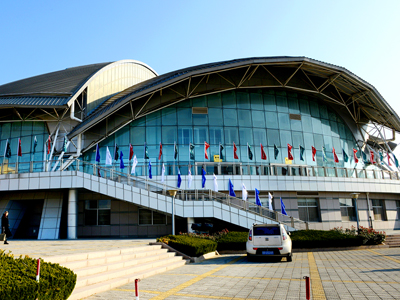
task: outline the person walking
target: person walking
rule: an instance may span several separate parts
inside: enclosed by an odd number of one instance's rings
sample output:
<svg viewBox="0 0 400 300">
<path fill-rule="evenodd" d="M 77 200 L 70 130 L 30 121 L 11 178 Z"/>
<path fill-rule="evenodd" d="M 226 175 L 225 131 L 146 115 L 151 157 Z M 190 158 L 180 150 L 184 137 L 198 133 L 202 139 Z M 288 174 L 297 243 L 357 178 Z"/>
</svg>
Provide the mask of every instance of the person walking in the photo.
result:
<svg viewBox="0 0 400 300">
<path fill-rule="evenodd" d="M 9 228 L 8 211 L 5 211 L 2 217 L 1 223 L 2 229 L 2 233 L 4 233 L 6 234 L 6 238 L 5 239 L 4 244 L 8 244 L 7 239 L 7 238 L 12 236 L 11 232 Z"/>
</svg>

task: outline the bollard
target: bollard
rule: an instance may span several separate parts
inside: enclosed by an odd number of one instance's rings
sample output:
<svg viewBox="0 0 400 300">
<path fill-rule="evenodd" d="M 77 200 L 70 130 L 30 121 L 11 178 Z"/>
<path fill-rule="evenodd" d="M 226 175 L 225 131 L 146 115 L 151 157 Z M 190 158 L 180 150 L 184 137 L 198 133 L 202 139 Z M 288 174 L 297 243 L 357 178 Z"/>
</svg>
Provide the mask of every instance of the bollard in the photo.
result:
<svg viewBox="0 0 400 300">
<path fill-rule="evenodd" d="M 40 259 L 38 259 L 37 262 L 37 268 L 36 277 L 36 281 L 39 282 L 40 268 Z"/>
<path fill-rule="evenodd" d="M 139 300 L 139 296 L 138 283 L 140 280 L 141 279 L 135 279 L 135 290 L 136 300 Z"/>
<path fill-rule="evenodd" d="M 310 277 L 306 276 L 304 276 L 303 279 L 305 279 L 306 285 L 306 299 L 309 300 L 310 300 Z"/>
</svg>

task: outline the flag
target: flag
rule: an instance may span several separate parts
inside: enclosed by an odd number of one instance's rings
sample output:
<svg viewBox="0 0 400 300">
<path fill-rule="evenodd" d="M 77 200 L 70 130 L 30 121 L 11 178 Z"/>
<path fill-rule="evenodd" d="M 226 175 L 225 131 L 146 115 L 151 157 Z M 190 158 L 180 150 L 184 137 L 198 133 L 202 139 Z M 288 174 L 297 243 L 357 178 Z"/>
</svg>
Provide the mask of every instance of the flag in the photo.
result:
<svg viewBox="0 0 400 300">
<path fill-rule="evenodd" d="M 248 193 L 246 188 L 243 182 L 242 184 L 242 200 L 246 201 L 248 196 Z"/>
<path fill-rule="evenodd" d="M 373 164 L 375 164 L 374 157 L 374 153 L 371 149 L 370 152 L 370 162 Z"/>
<path fill-rule="evenodd" d="M 120 151 L 120 169 L 124 169 L 125 166 L 123 160 L 123 153 L 124 152 Z"/>
<path fill-rule="evenodd" d="M 22 156 L 21 141 L 20 137 L 18 140 L 18 145 L 17 154 L 18 156 Z"/>
<path fill-rule="evenodd" d="M 234 152 L 233 153 L 234 159 L 239 159 L 238 155 L 237 154 L 237 148 L 234 142 L 233 143 L 233 150 Z"/>
<path fill-rule="evenodd" d="M 165 180 L 165 167 L 163 162 L 162 167 L 161 182 L 164 182 Z"/>
<path fill-rule="evenodd" d="M 181 184 L 182 181 L 180 171 L 178 167 L 178 175 L 177 188 L 180 188 Z"/>
<path fill-rule="evenodd" d="M 312 147 L 312 160 L 315 161 L 315 159 L 316 151 L 317 151 L 315 147 L 313 145 Z"/>
<path fill-rule="evenodd" d="M 259 190 L 257 189 L 255 189 L 256 205 L 261 207 L 262 205 L 262 204 L 259 197 Z"/>
<path fill-rule="evenodd" d="M 129 161 L 132 160 L 134 154 L 133 149 L 133 148 L 132 144 L 129 144 Z"/>
<path fill-rule="evenodd" d="M 253 154 L 251 150 L 251 146 L 247 143 L 248 153 L 248 158 L 249 160 L 253 160 Z"/>
<path fill-rule="evenodd" d="M 34 142 L 33 149 L 33 153 L 34 155 L 36 150 L 37 144 L 37 139 L 35 135 Z"/>
<path fill-rule="evenodd" d="M 112 157 L 108 147 L 107 145 L 106 152 L 106 165 L 112 165 Z"/>
<path fill-rule="evenodd" d="M 99 146 L 97 143 L 96 148 L 96 156 L 95 161 L 99 163 L 100 163 L 100 155 L 99 150 Z"/>
<path fill-rule="evenodd" d="M 4 157 L 7 158 L 11 158 L 11 150 L 10 145 L 8 141 L 8 139 L 7 139 L 5 148 Z"/>
<path fill-rule="evenodd" d="M 147 144 L 145 142 L 144 147 L 144 159 L 149 159 L 148 148 Z"/>
<path fill-rule="evenodd" d="M 383 152 L 380 151 L 379 154 L 381 164 L 382 163 L 384 158 L 383 156 Z"/>
<path fill-rule="evenodd" d="M 190 156 L 189 154 L 191 160 L 195 160 L 195 156 L 194 151 L 195 146 L 191 143 L 189 145 L 189 152 Z"/>
<path fill-rule="evenodd" d="M 335 151 L 335 150 L 334 146 L 333 148 L 334 162 L 337 163 L 339 163 L 339 160 L 337 155 Z"/>
<path fill-rule="evenodd" d="M 300 145 L 299 144 L 300 154 L 300 160 L 303 161 L 304 161 L 304 154 L 305 148 Z"/>
<path fill-rule="evenodd" d="M 324 146 L 322 147 L 323 161 L 326 162 L 327 162 L 326 150 Z"/>
<path fill-rule="evenodd" d="M 68 143 L 66 136 L 64 136 L 63 149 L 64 154 L 66 151 L 67 153 L 67 141 Z"/>
<path fill-rule="evenodd" d="M 206 176 L 206 170 L 205 172 L 204 168 L 202 168 L 202 188 L 206 187 L 205 186 L 206 180 L 205 174 Z"/>
<path fill-rule="evenodd" d="M 162 152 L 162 143 L 160 142 L 159 156 L 158 159 L 161 160 Z"/>
<path fill-rule="evenodd" d="M 219 156 L 220 160 L 223 160 L 224 159 L 223 152 L 222 152 L 224 148 L 223 145 L 219 144 Z"/>
<path fill-rule="evenodd" d="M 288 150 L 288 158 L 289 160 L 293 160 L 294 159 L 292 153 L 291 154 L 292 146 L 289 144 L 287 144 Z"/>
<path fill-rule="evenodd" d="M 388 152 L 387 154 L 388 162 L 388 166 L 392 166 L 390 158 L 390 154 Z"/>
<path fill-rule="evenodd" d="M 396 168 L 399 168 L 399 163 L 395 155 L 392 153 L 395 163 Z"/>
<path fill-rule="evenodd" d="M 116 162 L 119 158 L 118 149 L 119 151 L 119 147 L 116 143 L 115 146 L 114 155 L 114 159 Z"/>
<path fill-rule="evenodd" d="M 102 177 L 99 166 L 97 169 L 98 177 Z"/>
<path fill-rule="evenodd" d="M 267 156 L 265 152 L 262 144 L 260 142 L 261 150 L 261 158 L 262 160 L 266 160 L 267 158 Z"/>
<path fill-rule="evenodd" d="M 204 149 L 205 155 L 205 159 L 209 159 L 208 152 L 207 151 L 210 146 L 207 142 L 204 142 Z"/>
<path fill-rule="evenodd" d="M 138 163 L 136 155 L 134 155 L 133 160 L 132 168 L 131 170 L 131 174 L 135 174 L 136 168 L 136 167 Z"/>
<path fill-rule="evenodd" d="M 175 141 L 174 144 L 174 159 L 176 160 L 178 156 L 178 149 Z"/>
<path fill-rule="evenodd" d="M 215 174 L 213 174 L 214 180 L 214 191 L 217 192 L 218 192 L 218 187 L 217 178 Z"/>
<path fill-rule="evenodd" d="M 151 164 L 151 160 L 149 160 L 148 169 L 149 175 L 149 179 L 152 179 L 152 175 Z"/>
<path fill-rule="evenodd" d="M 47 143 L 47 154 L 50 154 L 51 142 L 51 136 L 49 135 Z"/>
<path fill-rule="evenodd" d="M 232 181 L 231 183 L 231 179 L 229 179 L 229 195 L 233 197 L 236 197 L 234 190 L 234 187 Z"/>
<path fill-rule="evenodd" d="M 343 157 L 344 162 L 348 162 L 349 157 L 348 156 L 344 149 L 342 147 Z"/>
<path fill-rule="evenodd" d="M 356 148 L 355 150 L 353 147 L 353 155 L 355 163 L 358 163 L 358 159 L 356 153 L 358 152 Z"/>
<path fill-rule="evenodd" d="M 281 208 L 281 212 L 282 214 L 287 216 L 287 213 L 285 209 L 285 206 L 281 197 L 280 196 Z"/>
<path fill-rule="evenodd" d="M 274 145 L 274 159 L 276 160 L 279 154 L 279 150 L 275 144 Z"/>
<path fill-rule="evenodd" d="M 364 151 L 361 151 L 362 157 L 364 163 L 367 163 L 367 157 Z"/>
<path fill-rule="evenodd" d="M 271 210 L 273 210 L 272 202 L 272 198 L 273 198 L 271 194 L 269 192 L 268 195 L 268 200 L 269 210 L 273 211 Z"/>
<path fill-rule="evenodd" d="M 192 176 L 190 168 L 189 167 L 188 174 L 188 189 L 192 188 L 191 187 L 192 181 Z"/>
</svg>

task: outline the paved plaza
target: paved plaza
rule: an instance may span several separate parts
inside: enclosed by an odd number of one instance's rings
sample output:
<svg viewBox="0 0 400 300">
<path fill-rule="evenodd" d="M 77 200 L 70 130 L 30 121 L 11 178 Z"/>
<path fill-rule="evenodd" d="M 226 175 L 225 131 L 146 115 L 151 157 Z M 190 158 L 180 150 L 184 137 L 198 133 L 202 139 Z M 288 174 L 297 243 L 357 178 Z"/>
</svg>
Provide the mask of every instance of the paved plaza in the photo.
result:
<svg viewBox="0 0 400 300">
<path fill-rule="evenodd" d="M 305 281 L 302 276 L 310 276 L 312 284 L 312 299 L 400 299 L 400 248 L 384 248 L 386 249 L 311 252 L 295 253 L 291 264 L 285 261 L 279 262 L 264 261 L 248 262 L 245 255 L 224 255 L 195 264 L 189 264 L 162 274 L 143 279 L 139 284 L 140 300 L 151 299 L 185 300 L 230 299 L 240 300 L 267 299 L 306 299 Z M 134 282 L 112 290 L 91 296 L 87 300 L 135 299 Z"/>
</svg>

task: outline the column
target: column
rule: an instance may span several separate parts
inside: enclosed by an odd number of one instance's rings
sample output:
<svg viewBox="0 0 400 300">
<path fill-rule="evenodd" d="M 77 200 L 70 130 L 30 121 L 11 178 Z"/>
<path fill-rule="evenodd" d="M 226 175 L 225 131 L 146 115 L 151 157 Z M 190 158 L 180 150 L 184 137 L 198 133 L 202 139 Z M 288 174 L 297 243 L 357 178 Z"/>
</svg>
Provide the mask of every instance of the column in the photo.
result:
<svg viewBox="0 0 400 300">
<path fill-rule="evenodd" d="M 70 239 L 77 239 L 77 231 L 78 211 L 78 194 L 76 189 L 71 189 L 69 190 L 68 201 L 68 207 L 67 232 L 67 238 Z"/>
<path fill-rule="evenodd" d="M 188 217 L 187 220 L 187 232 L 190 233 L 194 232 L 191 228 L 192 224 L 196 222 L 195 221 L 194 218 L 190 217 Z"/>
</svg>

